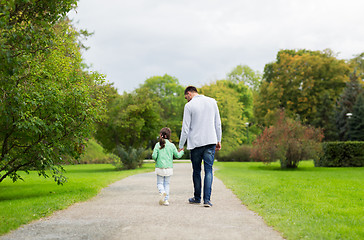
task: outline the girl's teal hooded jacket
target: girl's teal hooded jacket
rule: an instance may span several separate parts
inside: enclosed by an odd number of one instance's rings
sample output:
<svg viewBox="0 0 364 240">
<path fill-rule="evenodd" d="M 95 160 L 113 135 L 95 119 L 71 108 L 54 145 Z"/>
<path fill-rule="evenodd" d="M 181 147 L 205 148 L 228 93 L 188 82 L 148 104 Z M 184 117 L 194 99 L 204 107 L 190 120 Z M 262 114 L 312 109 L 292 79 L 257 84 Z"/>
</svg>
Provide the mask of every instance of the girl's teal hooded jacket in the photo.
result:
<svg viewBox="0 0 364 240">
<path fill-rule="evenodd" d="M 160 150 L 160 145 L 159 141 L 155 146 L 153 152 L 152 157 L 156 162 L 156 168 L 173 168 L 173 156 L 177 158 L 181 158 L 184 154 L 183 150 L 179 152 L 178 151 L 175 145 L 168 140 L 166 138 L 165 140 L 166 143 L 164 148 Z"/>
</svg>

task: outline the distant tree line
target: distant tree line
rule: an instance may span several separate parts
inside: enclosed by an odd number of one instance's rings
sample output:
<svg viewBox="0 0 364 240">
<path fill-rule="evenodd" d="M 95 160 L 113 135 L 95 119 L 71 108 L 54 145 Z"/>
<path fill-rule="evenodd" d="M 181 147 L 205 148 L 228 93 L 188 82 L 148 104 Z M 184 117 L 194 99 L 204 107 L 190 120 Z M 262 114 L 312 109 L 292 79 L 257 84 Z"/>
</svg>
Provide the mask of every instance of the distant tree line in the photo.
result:
<svg viewBox="0 0 364 240">
<path fill-rule="evenodd" d="M 184 88 L 176 77 L 168 75 L 150 77 L 134 91 L 119 94 L 112 84 L 106 84 L 103 75 L 89 71 L 82 60 L 81 51 L 84 47 L 79 38 L 90 35 L 85 31 L 75 29 L 66 17 L 67 12 L 76 7 L 77 0 L 21 0 L 17 1 L 2 1 L 0 8 L 0 182 L 9 176 L 14 181 L 20 178 L 19 170 L 36 170 L 45 177 L 50 170 L 55 180 L 59 183 L 65 182 L 61 165 L 79 158 L 89 137 L 95 137 L 105 150 L 112 153 L 123 152 L 119 149 L 141 149 L 152 148 L 157 140 L 159 130 L 163 127 L 172 128 L 172 142 L 178 143 L 182 123 L 183 109 L 186 102 L 184 98 Z M 266 128 L 270 127 L 276 120 L 277 113 L 284 110 L 286 116 L 307 126 L 324 129 L 324 141 L 364 140 L 364 98 L 363 94 L 364 52 L 349 60 L 339 60 L 331 50 L 315 51 L 300 49 L 278 51 L 276 61 L 266 64 L 263 74 L 253 70 L 248 65 L 238 65 L 222 79 L 200 87 L 198 92 L 217 99 L 221 117 L 223 134 L 221 156 L 225 156 L 239 148 L 243 144 L 250 144 Z"/>
<path fill-rule="evenodd" d="M 138 88 L 130 93 L 125 92 L 119 96 L 116 89 L 111 85 L 107 86 L 108 98 L 107 111 L 103 121 L 99 122 L 96 133 L 96 138 L 102 145 L 106 149 L 112 153 L 118 145 L 126 147 L 141 148 L 152 148 L 156 142 L 159 134 L 159 130 L 163 127 L 169 127 L 172 131 L 172 141 L 178 144 L 181 129 L 184 106 L 186 102 L 184 95 L 184 88 L 175 77 L 166 74 L 162 76 L 154 76 L 148 79 Z M 219 80 L 214 83 L 200 87 L 199 93 L 215 98 L 217 100 L 221 116 L 222 124 L 224 147 L 221 154 L 225 154 L 237 148 L 243 143 L 247 143 L 246 126 L 246 122 L 252 121 L 253 117 L 253 90 L 248 87 L 243 81 L 234 81 L 227 79 L 225 80 Z M 250 130 L 252 136 L 259 131 Z"/>
<path fill-rule="evenodd" d="M 223 139 L 223 148 L 219 155 L 223 156 L 235 150 L 243 144 L 250 144 L 263 129 L 273 124 L 276 120 L 277 113 L 284 110 L 287 117 L 298 120 L 303 124 L 323 129 L 326 141 L 364 140 L 362 136 L 364 116 L 362 99 L 363 89 L 363 53 L 348 61 L 337 59 L 331 50 L 313 51 L 303 50 L 282 50 L 278 52 L 276 61 L 265 65 L 264 74 L 254 71 L 248 66 L 238 65 L 222 79 L 198 88 L 200 93 L 215 98 L 218 103 L 222 121 Z M 176 144 L 179 139 L 184 105 L 186 101 L 183 95 L 184 88 L 175 77 L 166 74 L 162 76 L 154 76 L 148 79 L 137 89 L 131 93 L 117 94 L 116 90 L 110 85 L 112 96 L 109 100 L 109 110 L 105 119 L 98 125 L 97 138 L 106 149 L 112 149 L 119 145 L 137 147 L 152 147 L 156 141 L 159 129 L 165 126 L 172 128 L 172 139 Z"/>
</svg>

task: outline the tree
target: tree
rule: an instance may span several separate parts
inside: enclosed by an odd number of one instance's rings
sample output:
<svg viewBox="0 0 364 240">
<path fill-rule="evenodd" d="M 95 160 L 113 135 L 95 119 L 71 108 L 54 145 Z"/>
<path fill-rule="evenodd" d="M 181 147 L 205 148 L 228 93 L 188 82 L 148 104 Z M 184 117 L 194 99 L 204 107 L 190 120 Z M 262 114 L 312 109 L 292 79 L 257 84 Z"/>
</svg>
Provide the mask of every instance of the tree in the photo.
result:
<svg viewBox="0 0 364 240">
<path fill-rule="evenodd" d="M 238 99 L 238 100 L 241 104 L 242 108 L 241 109 L 241 118 L 246 120 L 248 121 L 253 119 L 253 95 L 252 91 L 244 82 L 240 82 L 236 83 L 229 80 L 221 80 L 222 82 L 225 86 L 234 90 L 239 98 Z"/>
<path fill-rule="evenodd" d="M 154 76 L 146 80 L 146 82 L 139 87 L 148 89 L 157 96 L 156 101 L 160 106 L 162 110 L 160 111 L 161 125 L 170 128 L 172 133 L 171 136 L 172 141 L 178 142 L 181 130 L 181 124 L 183 113 L 184 106 L 186 102 L 184 98 L 184 87 L 181 86 L 177 78 L 165 74 L 164 76 Z"/>
<path fill-rule="evenodd" d="M 0 46 L 0 69 L 2 79 L 6 78 L 7 80 L 14 75 L 20 75 L 26 71 L 24 67 L 35 53 L 43 53 L 45 54 L 57 45 L 53 40 L 55 36 L 54 26 L 58 20 L 63 18 L 76 4 L 77 0 L 37 0 L 29 0 L 9 1 L 1 0 L 0 9 L 0 27 L 1 31 Z"/>
<path fill-rule="evenodd" d="M 364 91 L 361 91 L 361 93 L 357 98 L 354 106 L 353 107 L 352 116 L 349 120 L 349 124 L 348 139 L 352 141 L 364 141 Z"/>
<path fill-rule="evenodd" d="M 160 110 L 156 96 L 147 89 L 145 88 L 141 88 L 127 94 L 125 91 L 123 95 L 115 94 L 116 90 L 108 90 L 113 94 L 109 99 L 106 115 L 104 119 L 98 123 L 97 129 L 95 137 L 107 151 L 113 153 L 118 146 L 120 145 L 126 149 L 130 147 L 135 148 L 146 148 L 149 143 L 157 138 L 161 126 L 161 122 L 159 114 Z"/>
<path fill-rule="evenodd" d="M 255 112 L 259 122 L 263 124 L 269 124 L 269 119 L 271 115 L 279 109 L 284 108 L 289 116 L 295 118 L 299 117 L 303 122 L 312 124 L 318 115 L 316 114 L 318 106 L 322 105 L 323 98 L 320 96 L 325 92 L 330 95 L 330 99 L 336 99 L 342 91 L 346 83 L 349 79 L 350 66 L 343 60 L 338 60 L 330 50 L 320 51 L 298 50 L 282 50 L 278 52 L 276 61 L 265 66 L 262 85 L 256 103 Z M 332 108 L 334 107 L 332 102 Z"/>
<path fill-rule="evenodd" d="M 243 82 L 232 82 L 231 80 L 223 81 L 226 86 L 234 90 L 239 98 L 238 100 L 241 106 L 241 119 L 244 123 L 244 127 L 245 129 L 243 135 L 247 136 L 243 139 L 243 143 L 250 144 L 255 137 L 259 134 L 260 130 L 258 126 L 255 124 L 256 122 L 253 112 L 253 101 L 256 91 L 252 90 Z"/>
<path fill-rule="evenodd" d="M 268 126 L 273 124 L 275 117 L 280 106 L 282 106 L 281 100 L 284 93 L 283 87 L 277 84 L 270 82 L 263 81 L 257 97 L 254 102 L 254 115 L 258 123 L 263 126 Z"/>
<path fill-rule="evenodd" d="M 230 83 L 229 82 L 228 86 L 234 89 L 239 93 L 240 97 L 239 101 L 242 103 L 242 119 L 244 119 L 248 122 L 245 122 L 246 126 L 246 134 L 251 136 L 247 136 L 247 141 L 244 143 L 250 144 L 253 139 L 259 134 L 260 130 L 259 126 L 256 123 L 256 119 L 254 115 L 254 111 L 255 101 L 258 96 L 258 92 L 261 85 L 262 75 L 259 71 L 252 70 L 249 66 L 245 65 L 237 65 L 231 72 L 227 74 L 227 79 Z"/>
<path fill-rule="evenodd" d="M 246 140 L 245 129 L 245 125 L 246 119 L 242 119 L 241 110 L 243 106 L 239 100 L 240 98 L 239 94 L 233 89 L 228 86 L 229 82 L 225 80 L 219 80 L 212 84 L 204 86 L 200 88 L 200 93 L 209 97 L 214 98 L 217 102 L 219 109 L 221 119 L 222 129 L 222 139 L 223 147 L 219 154 L 223 156 L 236 149 Z"/>
<path fill-rule="evenodd" d="M 335 112 L 333 108 L 332 109 L 332 104 L 334 100 L 330 98 L 330 94 L 325 91 L 320 97 L 320 101 L 322 104 L 317 106 L 317 109 L 315 117 L 312 123 L 313 126 L 323 129 L 324 135 L 324 140 L 327 141 L 334 141 L 338 140 L 338 133 L 335 122 Z"/>
<path fill-rule="evenodd" d="M 290 119 L 286 117 L 284 111 L 280 110 L 277 114 L 277 122 L 273 125 L 265 129 L 261 135 L 257 138 L 253 144 L 253 148 L 251 156 L 255 161 L 261 161 L 266 163 L 270 163 L 279 160 L 281 164 L 281 168 L 296 168 L 301 160 L 313 159 L 317 159 L 321 150 L 321 146 L 320 143 L 323 137 L 323 135 L 320 129 L 316 129 L 312 127 L 302 125 L 300 121 Z"/>
<path fill-rule="evenodd" d="M 255 71 L 250 68 L 249 66 L 245 65 L 237 65 L 231 72 L 227 74 L 227 80 L 229 80 L 237 84 L 242 83 L 246 85 L 256 93 L 259 89 L 262 77 L 261 73 L 258 72 L 260 71 Z"/>
<path fill-rule="evenodd" d="M 349 129 L 348 122 L 348 114 L 353 113 L 353 107 L 356 101 L 357 97 L 363 90 L 363 88 L 359 82 L 359 80 L 355 72 L 350 75 L 350 81 L 346 83 L 346 86 L 339 98 L 336 105 L 335 114 L 335 120 L 336 126 L 338 130 L 339 140 L 342 141 L 348 141 L 348 136 L 347 134 Z"/>
<path fill-rule="evenodd" d="M 61 164 L 79 158 L 87 138 L 92 132 L 94 122 L 98 120 L 103 107 L 103 101 L 99 86 L 103 84 L 103 76 L 97 73 L 89 73 L 83 70 L 83 66 L 78 39 L 79 34 L 63 16 L 76 5 L 76 1 L 32 0 L 34 1 L 1 1 L 0 22 L 1 45 L 0 56 L 0 123 L 0 182 L 9 176 L 14 182 L 21 177 L 16 173 L 20 170 L 37 170 L 39 174 L 48 177 L 47 171 L 50 170 L 57 184 L 65 181 Z"/>
<path fill-rule="evenodd" d="M 357 76 L 358 80 L 363 87 L 364 87 L 364 52 L 362 53 L 357 55 L 352 59 L 349 62 L 352 68 L 354 69 L 353 74 Z"/>
<path fill-rule="evenodd" d="M 124 92 L 124 95 L 119 95 L 114 87 L 110 84 L 107 88 L 108 97 L 107 110 L 106 115 L 102 121 L 98 122 L 95 137 L 101 144 L 105 150 L 118 156 L 121 159 L 113 162 L 117 169 L 123 168 L 128 169 L 135 168 L 142 165 L 142 161 L 145 155 L 144 152 L 146 147 L 151 145 L 157 137 L 161 126 L 161 121 L 159 113 L 161 109 L 158 103 L 158 98 L 148 88 L 141 88 L 137 89 L 131 93 Z"/>
</svg>

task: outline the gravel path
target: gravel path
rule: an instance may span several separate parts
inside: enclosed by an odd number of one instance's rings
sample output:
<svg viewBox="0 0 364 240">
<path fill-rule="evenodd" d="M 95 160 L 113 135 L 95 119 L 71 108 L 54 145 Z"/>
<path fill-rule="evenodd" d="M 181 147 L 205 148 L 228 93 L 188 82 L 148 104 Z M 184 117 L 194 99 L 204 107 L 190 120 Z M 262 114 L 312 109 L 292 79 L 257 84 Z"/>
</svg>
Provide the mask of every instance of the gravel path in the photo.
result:
<svg viewBox="0 0 364 240">
<path fill-rule="evenodd" d="M 278 232 L 267 226 L 259 216 L 248 210 L 232 192 L 226 188 L 220 180 L 215 177 L 213 185 L 212 198 L 213 208 L 206 208 L 201 205 L 192 205 L 187 203 L 187 199 L 193 195 L 191 163 L 179 163 L 174 165 L 174 174 L 171 179 L 170 206 L 160 206 L 158 202 L 159 198 L 156 185 L 156 177 L 154 173 L 139 174 L 129 177 L 117 182 L 102 190 L 98 196 L 86 202 L 76 204 L 65 210 L 57 212 L 51 216 L 24 226 L 0 238 L 2 240 L 22 239 L 26 240 L 61 239 L 103 239 L 107 240 L 132 239 L 234 239 L 283 239 Z"/>
</svg>

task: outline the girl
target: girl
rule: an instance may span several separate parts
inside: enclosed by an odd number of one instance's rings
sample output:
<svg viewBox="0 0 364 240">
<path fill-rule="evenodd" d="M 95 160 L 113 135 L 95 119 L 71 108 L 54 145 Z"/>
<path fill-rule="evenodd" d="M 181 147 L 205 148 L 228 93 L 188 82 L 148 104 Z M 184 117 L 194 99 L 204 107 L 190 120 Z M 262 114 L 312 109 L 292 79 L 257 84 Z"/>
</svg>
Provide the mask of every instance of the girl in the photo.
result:
<svg viewBox="0 0 364 240">
<path fill-rule="evenodd" d="M 155 171 L 157 175 L 157 187 L 159 191 L 160 195 L 160 200 L 158 204 L 168 206 L 169 204 L 169 190 L 170 176 L 173 175 L 173 155 L 177 158 L 181 158 L 184 153 L 183 149 L 178 152 L 176 146 L 170 142 L 171 130 L 165 127 L 160 130 L 159 142 L 155 146 L 153 152 L 152 157 L 156 162 L 156 167 Z"/>
</svg>

